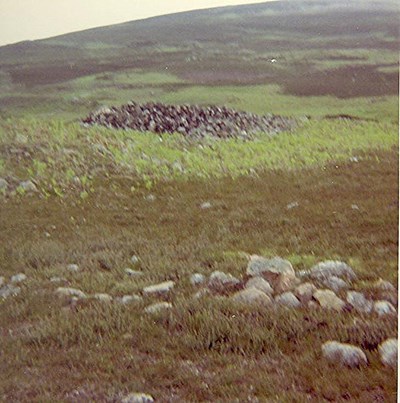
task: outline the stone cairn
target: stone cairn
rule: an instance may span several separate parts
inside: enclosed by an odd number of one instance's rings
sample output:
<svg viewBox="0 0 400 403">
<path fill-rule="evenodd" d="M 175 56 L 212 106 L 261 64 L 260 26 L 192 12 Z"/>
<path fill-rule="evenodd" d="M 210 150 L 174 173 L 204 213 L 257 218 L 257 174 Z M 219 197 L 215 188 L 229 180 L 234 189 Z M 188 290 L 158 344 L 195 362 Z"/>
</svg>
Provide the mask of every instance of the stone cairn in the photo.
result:
<svg viewBox="0 0 400 403">
<path fill-rule="evenodd" d="M 201 138 L 208 136 L 219 138 L 238 138 L 247 139 L 259 132 L 274 134 L 291 129 L 295 124 L 295 120 L 269 114 L 262 116 L 250 113 L 237 111 L 226 107 L 210 106 L 204 107 L 196 105 L 168 105 L 153 102 L 142 104 L 131 102 L 119 107 L 104 107 L 90 114 L 83 121 L 84 126 L 97 125 L 119 129 L 130 129 L 143 132 L 166 133 L 180 133 L 188 137 Z"/>
</svg>

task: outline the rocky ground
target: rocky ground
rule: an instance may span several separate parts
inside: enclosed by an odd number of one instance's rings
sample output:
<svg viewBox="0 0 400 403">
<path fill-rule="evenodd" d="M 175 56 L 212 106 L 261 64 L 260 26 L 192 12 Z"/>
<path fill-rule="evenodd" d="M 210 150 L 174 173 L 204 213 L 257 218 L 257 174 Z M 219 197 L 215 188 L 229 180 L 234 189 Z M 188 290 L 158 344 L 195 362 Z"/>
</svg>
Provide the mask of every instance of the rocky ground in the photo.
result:
<svg viewBox="0 0 400 403">
<path fill-rule="evenodd" d="M 196 105 L 167 105 L 160 103 L 153 103 L 139 104 L 134 101 L 119 107 L 104 107 L 92 113 L 82 121 L 87 125 L 100 125 L 111 128 L 139 130 L 143 132 L 148 131 L 156 133 L 180 133 L 186 136 L 198 138 L 209 136 L 220 138 L 241 138 L 246 139 L 257 133 L 262 132 L 269 134 L 275 134 L 293 127 L 296 123 L 293 119 L 270 115 L 259 116 L 249 112 L 239 112 L 231 108 L 215 106 L 204 107 Z"/>
</svg>

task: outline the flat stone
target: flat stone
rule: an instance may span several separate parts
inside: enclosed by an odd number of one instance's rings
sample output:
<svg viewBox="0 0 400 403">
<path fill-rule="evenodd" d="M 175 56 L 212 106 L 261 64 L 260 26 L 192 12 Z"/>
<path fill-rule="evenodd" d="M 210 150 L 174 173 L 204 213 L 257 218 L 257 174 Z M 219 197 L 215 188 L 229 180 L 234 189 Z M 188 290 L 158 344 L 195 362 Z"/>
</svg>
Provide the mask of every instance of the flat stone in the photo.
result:
<svg viewBox="0 0 400 403">
<path fill-rule="evenodd" d="M 128 276 L 136 277 L 137 276 L 142 276 L 143 274 L 143 272 L 137 270 L 129 269 L 131 268 L 127 268 L 126 267 L 125 272 Z"/>
<path fill-rule="evenodd" d="M 147 313 L 156 313 L 160 312 L 164 310 L 170 309 L 172 308 L 172 304 L 167 302 L 158 302 L 160 303 L 155 303 L 148 306 L 143 310 Z"/>
<path fill-rule="evenodd" d="M 373 306 L 373 302 L 366 299 L 364 295 L 362 293 L 354 291 L 348 291 L 347 293 L 346 300 L 357 312 L 364 313 L 370 313 L 372 310 Z"/>
<path fill-rule="evenodd" d="M 290 262 L 279 257 L 275 257 L 271 259 L 269 259 L 256 255 L 252 255 L 248 264 L 246 272 L 248 276 L 260 276 L 264 277 L 269 281 L 275 279 L 278 275 L 282 274 L 295 275 L 295 272 Z"/>
<path fill-rule="evenodd" d="M 353 281 L 356 279 L 356 275 L 352 268 L 345 263 L 340 261 L 335 261 L 330 260 L 321 262 L 311 268 L 310 273 L 311 278 L 322 280 L 333 276 L 348 280 L 349 281 Z"/>
<path fill-rule="evenodd" d="M 248 280 L 245 286 L 247 288 L 255 288 L 267 294 L 268 295 L 272 295 L 274 291 L 268 281 L 261 277 L 255 276 L 257 277 L 253 277 Z"/>
<path fill-rule="evenodd" d="M 339 292 L 340 290 L 348 288 L 348 284 L 343 280 L 340 278 L 336 276 L 330 276 L 332 277 L 323 278 L 321 281 L 324 286 L 334 291 L 335 292 Z"/>
<path fill-rule="evenodd" d="M 275 302 L 280 305 L 290 308 L 297 308 L 301 306 L 301 304 L 298 298 L 291 292 L 285 292 L 275 297 Z"/>
<path fill-rule="evenodd" d="M 380 316 L 391 314 L 396 314 L 396 310 L 394 306 L 389 302 L 387 301 L 382 300 L 378 301 L 375 301 L 373 307 L 373 312 L 374 312 Z"/>
<path fill-rule="evenodd" d="M 384 365 L 389 366 L 395 368 L 397 367 L 398 355 L 398 339 L 392 338 L 390 338 L 385 341 L 378 346 L 378 349 L 381 361 Z"/>
<path fill-rule="evenodd" d="M 294 294 L 303 304 L 307 304 L 312 299 L 313 295 L 313 294 L 317 289 L 315 285 L 311 283 L 307 282 L 302 284 L 301 284 L 295 288 L 294 293 Z"/>
<path fill-rule="evenodd" d="M 367 365 L 368 361 L 366 356 L 364 352 L 358 347 L 354 346 L 350 344 L 342 343 L 335 341 L 326 341 L 322 346 L 322 353 L 323 357 L 334 363 L 352 368 L 358 367 L 362 365 Z"/>
<path fill-rule="evenodd" d="M 321 307 L 325 309 L 330 309 L 338 311 L 342 311 L 343 310 L 345 306 L 345 302 L 343 301 L 338 297 L 336 295 L 333 291 L 329 290 L 318 290 L 314 292 L 313 297 L 316 301 L 317 300 Z"/>
<path fill-rule="evenodd" d="M 58 289 L 57 287 L 56 293 L 60 296 L 76 297 L 81 298 L 86 298 L 86 294 L 84 293 L 80 290 L 73 288 L 59 287 Z"/>
<path fill-rule="evenodd" d="M 4 298 L 3 299 L 7 298 L 11 296 L 15 296 L 19 294 L 21 292 L 21 288 L 16 286 L 12 284 L 8 284 L 10 285 L 6 285 L 1 288 L 0 289 L 0 298 Z"/>
<path fill-rule="evenodd" d="M 126 305 L 130 304 L 131 303 L 142 301 L 142 298 L 138 295 L 135 294 L 131 295 L 126 295 L 122 297 L 119 299 L 118 300 L 121 304 Z"/>
<path fill-rule="evenodd" d="M 113 298 L 109 294 L 103 293 L 97 293 L 95 294 L 94 294 L 93 298 L 99 301 L 104 302 L 112 302 Z"/>
<path fill-rule="evenodd" d="M 197 285 L 201 284 L 205 282 L 205 276 L 203 274 L 197 273 L 195 273 L 191 275 L 190 279 L 190 283 L 193 285 Z"/>
<path fill-rule="evenodd" d="M 231 296 L 231 300 L 236 303 L 247 305 L 255 305 L 266 306 L 271 305 L 272 301 L 269 295 L 260 290 L 256 288 L 252 287 L 253 288 L 246 288 L 243 290 L 237 292 Z"/>
<path fill-rule="evenodd" d="M 68 264 L 67 266 L 67 270 L 70 272 L 78 272 L 79 270 L 79 266 L 76 264 Z"/>
<path fill-rule="evenodd" d="M 17 274 L 12 276 L 11 279 L 11 283 L 19 283 L 24 281 L 28 278 L 27 277 L 24 273 L 19 273 Z"/>
<path fill-rule="evenodd" d="M 124 397 L 121 401 L 121 403 L 150 403 L 154 402 L 154 398 L 151 395 L 143 393 L 130 393 L 130 394 Z"/>
<path fill-rule="evenodd" d="M 175 283 L 172 281 L 167 281 L 154 285 L 148 286 L 143 289 L 143 293 L 146 294 L 165 293 L 169 292 L 174 287 Z"/>
<path fill-rule="evenodd" d="M 23 189 L 26 192 L 36 192 L 38 191 L 36 185 L 30 180 L 26 180 L 28 181 L 23 181 L 19 183 L 19 187 Z"/>
</svg>

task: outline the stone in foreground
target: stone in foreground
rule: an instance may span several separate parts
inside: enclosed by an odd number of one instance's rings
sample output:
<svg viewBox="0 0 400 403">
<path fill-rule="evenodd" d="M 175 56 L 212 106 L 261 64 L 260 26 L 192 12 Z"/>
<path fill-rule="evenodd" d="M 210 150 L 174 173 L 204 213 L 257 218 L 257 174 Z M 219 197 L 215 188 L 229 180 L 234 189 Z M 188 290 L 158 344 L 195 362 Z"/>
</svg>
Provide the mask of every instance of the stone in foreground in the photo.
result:
<svg viewBox="0 0 400 403">
<path fill-rule="evenodd" d="M 398 355 L 398 339 L 393 338 L 389 339 L 388 339 L 379 345 L 378 349 L 381 361 L 384 365 L 389 366 L 395 368 L 397 367 Z"/>
<path fill-rule="evenodd" d="M 231 299 L 233 302 L 245 305 L 253 305 L 266 306 L 271 305 L 272 301 L 268 295 L 262 291 L 253 287 L 251 288 L 247 288 L 243 290 L 239 291 L 232 296 Z"/>
<path fill-rule="evenodd" d="M 367 358 L 364 352 L 358 347 L 354 346 L 350 344 L 342 343 L 335 341 L 328 341 L 322 345 L 322 353 L 323 357 L 333 363 L 346 366 L 353 368 L 368 364 Z"/>
<path fill-rule="evenodd" d="M 152 304 L 146 307 L 144 310 L 147 313 L 156 313 L 160 312 L 164 310 L 170 309 L 172 308 L 172 304 L 167 302 L 161 302 L 153 304 Z"/>
<path fill-rule="evenodd" d="M 385 315 L 392 314 L 396 314 L 396 310 L 394 306 L 389 302 L 388 301 L 380 300 L 381 301 L 376 301 L 373 306 L 373 312 L 374 312 L 380 316 Z"/>
<path fill-rule="evenodd" d="M 154 400 L 152 396 L 148 394 L 142 393 L 130 393 L 130 394 L 124 397 L 121 401 L 121 403 L 150 403 L 154 402 Z"/>
<path fill-rule="evenodd" d="M 314 292 L 313 297 L 316 301 L 317 300 L 321 307 L 326 309 L 330 309 L 338 311 L 342 311 L 343 310 L 345 306 L 345 302 L 343 301 L 338 297 L 336 295 L 333 291 L 329 290 L 318 290 Z"/>
<path fill-rule="evenodd" d="M 311 278 L 322 280 L 334 276 L 351 281 L 356 280 L 356 275 L 352 268 L 345 263 L 340 261 L 335 261 L 330 260 L 321 262 L 311 268 L 310 273 Z"/>
<path fill-rule="evenodd" d="M 56 293 L 60 296 L 76 297 L 81 298 L 86 298 L 86 294 L 80 290 L 73 288 L 59 287 L 58 289 L 57 287 Z"/>
<path fill-rule="evenodd" d="M 172 281 L 167 281 L 154 285 L 149 286 L 144 288 L 143 291 L 144 294 L 149 294 L 166 293 L 170 291 L 174 287 L 175 283 Z"/>
<path fill-rule="evenodd" d="M 264 279 L 264 278 L 256 276 L 249 279 L 245 287 L 248 288 L 255 288 L 267 294 L 268 295 L 272 295 L 274 291 L 269 282 Z"/>
<path fill-rule="evenodd" d="M 275 302 L 280 305 L 289 308 L 297 308 L 301 306 L 301 304 L 297 297 L 291 292 L 286 292 L 284 293 L 279 295 L 275 298 Z"/>
<path fill-rule="evenodd" d="M 370 313 L 372 310 L 373 306 L 373 302 L 366 299 L 364 295 L 362 293 L 354 291 L 349 291 L 348 290 L 346 299 L 349 304 L 358 312 L 363 313 Z"/>
</svg>

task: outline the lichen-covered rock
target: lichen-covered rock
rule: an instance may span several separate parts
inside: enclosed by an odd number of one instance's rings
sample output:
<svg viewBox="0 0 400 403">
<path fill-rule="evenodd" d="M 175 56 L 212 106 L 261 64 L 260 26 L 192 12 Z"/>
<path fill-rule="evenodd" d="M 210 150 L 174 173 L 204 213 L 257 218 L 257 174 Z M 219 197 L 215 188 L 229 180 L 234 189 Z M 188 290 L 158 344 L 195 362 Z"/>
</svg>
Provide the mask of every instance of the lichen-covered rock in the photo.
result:
<svg viewBox="0 0 400 403">
<path fill-rule="evenodd" d="M 358 347 L 354 346 L 350 344 L 342 343 L 335 341 L 328 341 L 322 345 L 322 353 L 323 357 L 333 363 L 346 366 L 353 368 L 368 364 L 367 358 L 364 352 Z"/>
<path fill-rule="evenodd" d="M 16 286 L 13 284 L 9 284 L 0 288 L 0 298 L 6 299 L 7 298 L 11 296 L 15 296 L 19 294 L 21 292 L 21 288 Z"/>
<path fill-rule="evenodd" d="M 350 281 L 354 281 L 356 279 L 356 275 L 352 268 L 344 262 L 328 260 L 328 261 L 321 262 L 311 268 L 310 273 L 310 277 L 315 279 L 322 280 L 334 276 Z"/>
<path fill-rule="evenodd" d="M 19 283 L 24 281 L 28 278 L 27 277 L 24 273 L 19 273 L 17 274 L 12 276 L 10 280 L 12 284 L 13 283 Z"/>
<path fill-rule="evenodd" d="M 295 288 L 294 293 L 294 294 L 303 304 L 307 304 L 312 299 L 313 295 L 313 294 L 317 289 L 315 285 L 311 283 L 307 282 L 299 285 Z"/>
<path fill-rule="evenodd" d="M 125 271 L 125 273 L 129 276 L 134 277 L 138 277 L 143 275 L 143 272 L 136 270 L 134 270 L 130 268 L 126 268 Z"/>
<path fill-rule="evenodd" d="M 280 305 L 283 306 L 290 308 L 297 308 L 301 306 L 301 304 L 298 298 L 291 292 L 285 292 L 275 297 L 275 302 Z"/>
<path fill-rule="evenodd" d="M 332 277 L 323 278 L 321 281 L 322 283 L 325 287 L 330 289 L 335 292 L 339 292 L 340 290 L 348 288 L 348 283 L 342 279 L 336 276 L 330 276 Z"/>
<path fill-rule="evenodd" d="M 210 288 L 222 291 L 231 289 L 239 284 L 240 284 L 240 280 L 237 279 L 237 278 L 230 274 L 219 271 L 214 271 L 210 276 L 208 283 L 208 285 Z"/>
<path fill-rule="evenodd" d="M 383 364 L 391 367 L 396 368 L 397 367 L 398 355 L 398 340 L 394 338 L 390 338 L 392 339 L 388 339 L 379 345 L 378 349 L 381 361 Z"/>
<path fill-rule="evenodd" d="M 391 314 L 396 314 L 396 310 L 394 306 L 389 302 L 387 301 L 382 300 L 378 301 L 375 301 L 373 307 L 373 312 L 374 312 L 380 316 Z"/>
<path fill-rule="evenodd" d="M 155 294 L 159 293 L 164 294 L 162 293 L 167 293 L 172 290 L 175 284 L 173 281 L 166 281 L 161 283 L 149 286 L 143 288 L 143 293 L 146 294 Z"/>
<path fill-rule="evenodd" d="M 294 275 L 292 274 L 279 274 L 273 282 L 274 289 L 276 293 L 282 293 L 293 290 L 295 287 L 301 283 L 301 280 Z"/>
<path fill-rule="evenodd" d="M 236 303 L 247 305 L 255 305 L 266 306 L 271 305 L 272 301 L 269 295 L 260 290 L 256 288 L 252 287 L 253 288 L 246 288 L 243 290 L 239 291 L 233 295 L 232 294 L 231 300 Z"/>
<path fill-rule="evenodd" d="M 340 299 L 333 291 L 329 290 L 318 290 L 314 292 L 313 297 L 320 305 L 321 307 L 325 309 L 329 309 L 338 311 L 342 311 L 343 310 L 345 306 L 345 302 Z"/>
<path fill-rule="evenodd" d="M 267 294 L 268 295 L 272 295 L 274 291 L 269 282 L 264 279 L 264 278 L 256 276 L 257 277 L 253 277 L 248 280 L 245 286 L 247 288 L 255 288 Z"/>
<path fill-rule="evenodd" d="M 246 272 L 248 276 L 260 276 L 266 278 L 270 283 L 276 281 L 279 275 L 288 275 L 295 276 L 295 272 L 290 262 L 286 260 L 279 257 L 275 257 L 271 259 L 269 259 L 256 255 L 252 255 L 248 264 Z"/>
<path fill-rule="evenodd" d="M 191 275 L 190 279 L 190 283 L 193 285 L 199 285 L 204 283 L 205 281 L 205 276 L 203 274 L 199 273 L 195 273 Z"/>
<path fill-rule="evenodd" d="M 36 185 L 30 180 L 26 180 L 28 181 L 23 181 L 19 183 L 19 187 L 24 191 L 29 193 L 32 192 L 36 192 L 38 191 Z"/>
<path fill-rule="evenodd" d="M 372 310 L 373 306 L 373 302 L 369 300 L 367 300 L 363 294 L 359 292 L 353 291 L 348 291 L 347 294 L 346 299 L 349 304 L 357 311 L 361 313 L 370 313 Z"/>
</svg>

